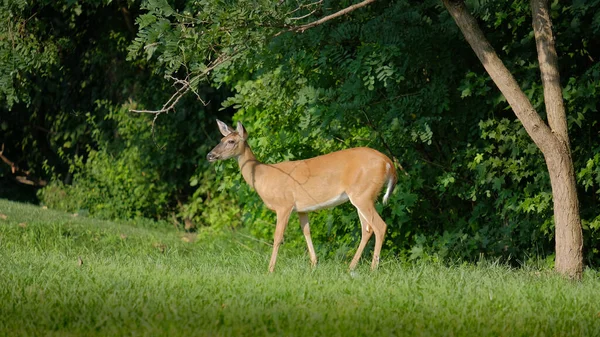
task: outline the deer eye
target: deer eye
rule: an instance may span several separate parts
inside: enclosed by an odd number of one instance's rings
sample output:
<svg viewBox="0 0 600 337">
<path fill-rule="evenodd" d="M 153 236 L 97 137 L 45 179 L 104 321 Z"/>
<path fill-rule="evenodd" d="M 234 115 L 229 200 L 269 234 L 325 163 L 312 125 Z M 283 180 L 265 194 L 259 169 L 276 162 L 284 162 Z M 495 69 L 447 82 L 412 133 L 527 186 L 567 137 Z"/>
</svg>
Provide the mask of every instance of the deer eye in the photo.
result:
<svg viewBox="0 0 600 337">
<path fill-rule="evenodd" d="M 227 144 L 231 145 L 235 144 L 235 140 L 231 139 L 227 141 Z"/>
</svg>

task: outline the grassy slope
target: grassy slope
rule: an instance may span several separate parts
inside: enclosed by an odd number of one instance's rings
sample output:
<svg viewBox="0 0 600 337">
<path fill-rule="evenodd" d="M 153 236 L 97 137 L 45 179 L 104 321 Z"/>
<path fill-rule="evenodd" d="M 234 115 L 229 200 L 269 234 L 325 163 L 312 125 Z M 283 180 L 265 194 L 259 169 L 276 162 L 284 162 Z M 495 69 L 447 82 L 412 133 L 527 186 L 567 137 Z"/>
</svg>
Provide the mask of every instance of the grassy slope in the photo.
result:
<svg viewBox="0 0 600 337">
<path fill-rule="evenodd" d="M 580 284 L 566 281 L 547 271 L 513 270 L 497 265 L 473 266 L 464 265 L 448 267 L 421 263 L 407 264 L 389 261 L 372 274 L 365 262 L 353 276 L 346 271 L 347 265 L 337 261 L 323 261 L 315 271 L 310 270 L 307 256 L 288 253 L 283 246 L 275 275 L 266 274 L 270 248 L 236 236 L 200 234 L 194 242 L 174 230 L 134 226 L 88 219 L 26 205 L 0 200 L 0 335 L 64 335 L 233 336 L 336 336 L 392 335 L 519 336 L 600 336 L 600 278 L 597 272 L 588 271 Z"/>
</svg>

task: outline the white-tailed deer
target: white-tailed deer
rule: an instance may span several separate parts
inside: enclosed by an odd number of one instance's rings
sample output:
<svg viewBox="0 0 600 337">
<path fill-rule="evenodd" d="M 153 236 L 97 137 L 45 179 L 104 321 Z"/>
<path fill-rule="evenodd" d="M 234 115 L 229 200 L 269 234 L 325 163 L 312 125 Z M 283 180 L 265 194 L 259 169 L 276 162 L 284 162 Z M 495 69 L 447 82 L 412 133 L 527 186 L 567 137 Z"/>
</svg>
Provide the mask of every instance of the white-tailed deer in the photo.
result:
<svg viewBox="0 0 600 337">
<path fill-rule="evenodd" d="M 387 226 L 375 209 L 374 203 L 383 186 L 387 183 L 387 189 L 382 201 L 386 203 L 395 185 L 397 178 L 395 167 L 388 157 L 373 149 L 362 147 L 339 151 L 304 160 L 291 161 L 274 164 L 264 164 L 258 161 L 246 142 L 248 135 L 242 124 L 238 121 L 236 130 L 217 119 L 220 131 L 224 136 L 219 143 L 207 156 L 208 161 L 224 160 L 236 157 L 244 179 L 259 195 L 267 207 L 276 212 L 277 220 L 272 254 L 268 271 L 274 271 L 278 250 L 283 240 L 283 235 L 292 211 L 298 212 L 301 227 L 307 243 L 311 264 L 315 267 L 317 259 L 311 239 L 307 212 L 318 210 L 339 205 L 349 200 L 357 208 L 362 230 L 362 237 L 357 251 L 350 264 L 350 271 L 355 268 L 369 239 L 374 231 L 376 239 L 371 267 L 375 269 L 379 262 L 379 257 Z"/>
</svg>

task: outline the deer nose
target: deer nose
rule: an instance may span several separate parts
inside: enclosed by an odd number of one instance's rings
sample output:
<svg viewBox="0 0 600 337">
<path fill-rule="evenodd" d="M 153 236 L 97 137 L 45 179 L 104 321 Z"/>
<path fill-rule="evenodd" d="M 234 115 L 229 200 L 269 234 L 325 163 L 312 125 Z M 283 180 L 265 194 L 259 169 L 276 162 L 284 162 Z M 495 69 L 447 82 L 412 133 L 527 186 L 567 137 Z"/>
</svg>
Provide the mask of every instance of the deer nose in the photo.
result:
<svg viewBox="0 0 600 337">
<path fill-rule="evenodd" d="M 207 160 L 210 162 L 217 160 L 219 158 L 216 155 L 211 152 L 207 154 Z"/>
</svg>

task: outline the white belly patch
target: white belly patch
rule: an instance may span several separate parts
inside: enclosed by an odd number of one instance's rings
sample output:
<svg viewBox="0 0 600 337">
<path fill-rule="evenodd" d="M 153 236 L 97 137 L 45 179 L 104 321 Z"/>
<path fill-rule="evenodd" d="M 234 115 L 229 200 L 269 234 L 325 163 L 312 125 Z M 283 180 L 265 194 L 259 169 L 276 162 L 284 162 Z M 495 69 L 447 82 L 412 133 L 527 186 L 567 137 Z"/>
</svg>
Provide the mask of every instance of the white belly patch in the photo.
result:
<svg viewBox="0 0 600 337">
<path fill-rule="evenodd" d="M 296 207 L 296 211 L 299 212 L 308 212 L 313 211 L 334 207 L 343 203 L 347 202 L 349 199 L 346 193 L 345 192 L 333 198 L 322 203 L 319 203 L 301 208 Z"/>
</svg>

